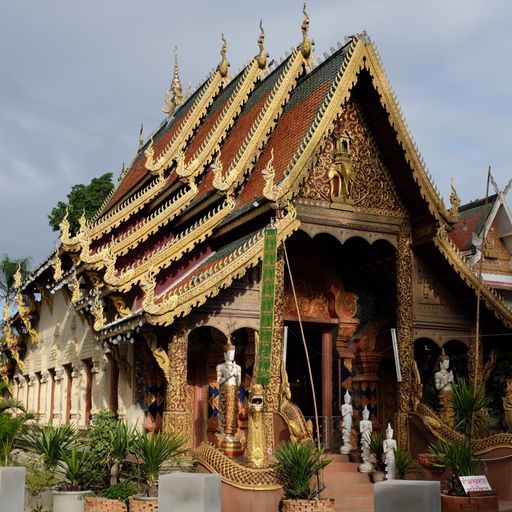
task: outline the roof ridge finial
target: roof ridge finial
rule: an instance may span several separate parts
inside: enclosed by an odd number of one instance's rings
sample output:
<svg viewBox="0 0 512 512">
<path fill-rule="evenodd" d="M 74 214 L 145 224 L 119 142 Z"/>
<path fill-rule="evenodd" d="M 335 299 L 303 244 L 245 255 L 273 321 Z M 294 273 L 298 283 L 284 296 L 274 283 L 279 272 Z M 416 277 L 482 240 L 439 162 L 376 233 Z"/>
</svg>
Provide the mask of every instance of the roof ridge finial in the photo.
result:
<svg viewBox="0 0 512 512">
<path fill-rule="evenodd" d="M 139 148 L 143 146 L 144 144 L 143 128 L 144 126 L 142 122 L 141 125 L 139 135 Z"/>
<path fill-rule="evenodd" d="M 451 189 L 451 193 L 449 198 L 451 206 L 449 212 L 455 220 L 460 220 L 460 215 L 459 210 L 461 203 L 461 201 L 456 191 L 455 186 L 454 180 L 452 177 L 450 184 Z"/>
<path fill-rule="evenodd" d="M 227 78 L 229 69 L 229 64 L 226 56 L 227 52 L 227 42 L 225 37 L 224 34 L 221 34 L 221 38 L 223 42 L 223 44 L 220 53 L 222 58 L 220 63 L 217 68 L 222 78 Z"/>
<path fill-rule="evenodd" d="M 258 65 L 261 70 L 265 70 L 267 67 L 267 59 L 268 55 L 264 48 L 265 34 L 262 20 L 261 18 L 259 26 L 260 30 L 260 34 L 257 41 L 259 48 L 259 52 L 257 58 Z"/>
<path fill-rule="evenodd" d="M 314 43 L 311 39 L 308 34 L 309 26 L 309 16 L 306 10 L 306 2 L 304 2 L 303 10 L 304 18 L 301 27 L 303 38 L 301 48 L 301 52 L 306 62 L 306 64 L 310 69 L 312 66 L 312 48 Z"/>
<path fill-rule="evenodd" d="M 166 113 L 169 120 L 173 116 L 178 106 L 182 104 L 185 99 L 188 95 L 190 90 L 190 83 L 183 95 L 182 85 L 179 74 L 178 59 L 178 47 L 174 46 L 174 65 L 173 76 L 170 87 L 166 92 L 164 99 L 165 105 L 162 109 L 162 112 Z M 171 91 L 173 94 L 172 100 L 170 98 Z"/>
</svg>

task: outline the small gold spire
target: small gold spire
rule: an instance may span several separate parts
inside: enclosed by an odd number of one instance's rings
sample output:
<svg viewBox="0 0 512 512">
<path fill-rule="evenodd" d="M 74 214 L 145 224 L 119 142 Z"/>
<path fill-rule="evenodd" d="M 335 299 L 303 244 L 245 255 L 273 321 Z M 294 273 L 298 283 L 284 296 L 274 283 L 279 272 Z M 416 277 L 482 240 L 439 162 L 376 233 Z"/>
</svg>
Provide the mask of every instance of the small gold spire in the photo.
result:
<svg viewBox="0 0 512 512">
<path fill-rule="evenodd" d="M 220 63 L 217 68 L 222 78 L 227 78 L 229 69 L 229 64 L 227 60 L 226 53 L 227 55 L 227 42 L 225 37 L 222 33 L 221 36 L 223 43 L 220 53 L 222 58 Z"/>
<path fill-rule="evenodd" d="M 19 262 L 18 267 L 14 275 L 14 288 L 15 290 L 19 290 L 21 287 L 22 282 L 21 267 L 21 262 L 20 264 Z"/>
<path fill-rule="evenodd" d="M 173 77 L 170 88 L 166 92 L 164 100 L 165 105 L 162 109 L 162 112 L 166 113 L 169 120 L 173 116 L 178 106 L 181 105 L 187 96 L 190 90 L 190 83 L 187 87 L 187 89 L 183 95 L 181 80 L 180 81 L 178 62 L 178 48 L 174 47 L 174 66 Z M 173 95 L 172 100 L 170 97 L 172 91 Z"/>
<path fill-rule="evenodd" d="M 306 10 L 306 2 L 304 2 L 303 10 L 304 18 L 301 28 L 303 37 L 303 41 L 301 47 L 301 52 L 306 62 L 306 64 L 310 69 L 312 66 L 312 49 L 313 43 L 310 38 L 308 34 L 309 26 L 309 17 Z"/>
<path fill-rule="evenodd" d="M 259 25 L 260 29 L 260 33 L 259 37 L 257 41 L 259 48 L 259 53 L 257 59 L 258 65 L 261 70 L 265 70 L 267 67 L 267 59 L 268 55 L 264 48 L 265 35 L 262 21 L 261 19 Z"/>
<path fill-rule="evenodd" d="M 142 147 L 144 145 L 143 128 L 143 123 L 141 123 L 141 125 L 139 135 L 139 147 Z"/>
<path fill-rule="evenodd" d="M 451 206 L 449 212 L 457 221 L 460 217 L 459 208 L 461 204 L 461 201 L 456 191 L 453 178 L 452 177 L 450 186 L 451 186 L 450 202 Z"/>
</svg>

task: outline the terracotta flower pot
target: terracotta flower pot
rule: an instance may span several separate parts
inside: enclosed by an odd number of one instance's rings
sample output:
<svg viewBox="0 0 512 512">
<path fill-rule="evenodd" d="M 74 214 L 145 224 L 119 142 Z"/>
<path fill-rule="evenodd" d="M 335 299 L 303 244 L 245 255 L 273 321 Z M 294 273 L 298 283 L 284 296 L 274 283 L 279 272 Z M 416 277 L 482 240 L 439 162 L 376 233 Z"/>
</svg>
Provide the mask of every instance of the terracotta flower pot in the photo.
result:
<svg viewBox="0 0 512 512">
<path fill-rule="evenodd" d="M 441 493 L 441 506 L 442 512 L 499 512 L 498 499 L 496 494 L 492 495 L 463 497 L 459 496 L 454 496 Z"/>
<path fill-rule="evenodd" d="M 158 512 L 158 497 L 148 497 L 139 495 L 129 496 L 129 508 L 130 512 Z"/>
<path fill-rule="evenodd" d="M 126 505 L 121 501 L 115 499 L 111 499 L 98 497 L 85 497 L 84 502 L 85 506 L 84 508 L 84 512 L 126 512 L 127 510 Z"/>
<path fill-rule="evenodd" d="M 279 507 L 280 512 L 334 512 L 334 499 L 305 500 L 300 500 L 286 499 L 281 501 Z"/>
</svg>

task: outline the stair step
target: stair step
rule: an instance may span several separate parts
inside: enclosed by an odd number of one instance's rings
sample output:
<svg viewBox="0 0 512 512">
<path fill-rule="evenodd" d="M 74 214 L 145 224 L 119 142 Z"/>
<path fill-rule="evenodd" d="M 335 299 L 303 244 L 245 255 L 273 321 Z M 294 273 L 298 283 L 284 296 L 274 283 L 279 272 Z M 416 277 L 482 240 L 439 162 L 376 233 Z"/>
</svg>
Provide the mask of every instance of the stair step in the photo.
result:
<svg viewBox="0 0 512 512">
<path fill-rule="evenodd" d="M 350 472 L 332 473 L 323 473 L 323 483 L 327 486 L 331 485 L 344 484 L 348 484 L 369 483 L 369 475 L 364 473 L 360 473 L 355 471 Z"/>
<path fill-rule="evenodd" d="M 343 472 L 358 472 L 358 464 L 349 462 L 332 462 L 324 469 L 324 473 Z"/>
<path fill-rule="evenodd" d="M 350 458 L 348 454 L 338 454 L 334 453 L 336 454 L 327 454 L 327 457 L 332 460 L 333 464 L 335 462 L 350 462 Z"/>
<path fill-rule="evenodd" d="M 373 496 L 373 484 L 369 483 L 358 483 L 356 484 L 342 484 L 334 485 L 330 484 L 324 492 L 327 497 L 335 498 L 339 496 Z"/>
<path fill-rule="evenodd" d="M 364 508 L 373 510 L 374 506 L 374 499 L 373 494 L 368 496 L 335 496 L 335 510 L 350 510 L 352 511 L 356 508 Z M 324 495 L 328 496 L 328 492 Z"/>
</svg>

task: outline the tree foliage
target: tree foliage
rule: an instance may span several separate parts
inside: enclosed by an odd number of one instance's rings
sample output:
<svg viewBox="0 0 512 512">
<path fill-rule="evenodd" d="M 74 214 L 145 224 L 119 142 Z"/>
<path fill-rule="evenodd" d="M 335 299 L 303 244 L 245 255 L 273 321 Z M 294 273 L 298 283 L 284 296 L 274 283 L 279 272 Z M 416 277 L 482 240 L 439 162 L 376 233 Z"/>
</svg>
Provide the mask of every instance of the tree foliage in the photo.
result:
<svg viewBox="0 0 512 512">
<path fill-rule="evenodd" d="M 79 227 L 79 220 L 83 212 L 87 220 L 90 221 L 102 205 L 114 186 L 112 179 L 112 173 L 107 173 L 97 178 L 93 178 L 88 185 L 78 184 L 73 186 L 67 196 L 67 202 L 59 201 L 48 216 L 50 227 L 55 231 L 59 231 L 59 225 L 63 218 L 67 209 L 69 213 L 68 219 L 70 223 L 70 228 L 71 234 L 75 234 Z"/>
<path fill-rule="evenodd" d="M 4 254 L 0 260 L 0 300 L 4 300 L 11 297 L 13 293 L 14 276 L 19 266 L 23 278 L 27 277 L 29 273 L 30 263 L 30 258 L 11 259 L 7 254 Z"/>
</svg>

